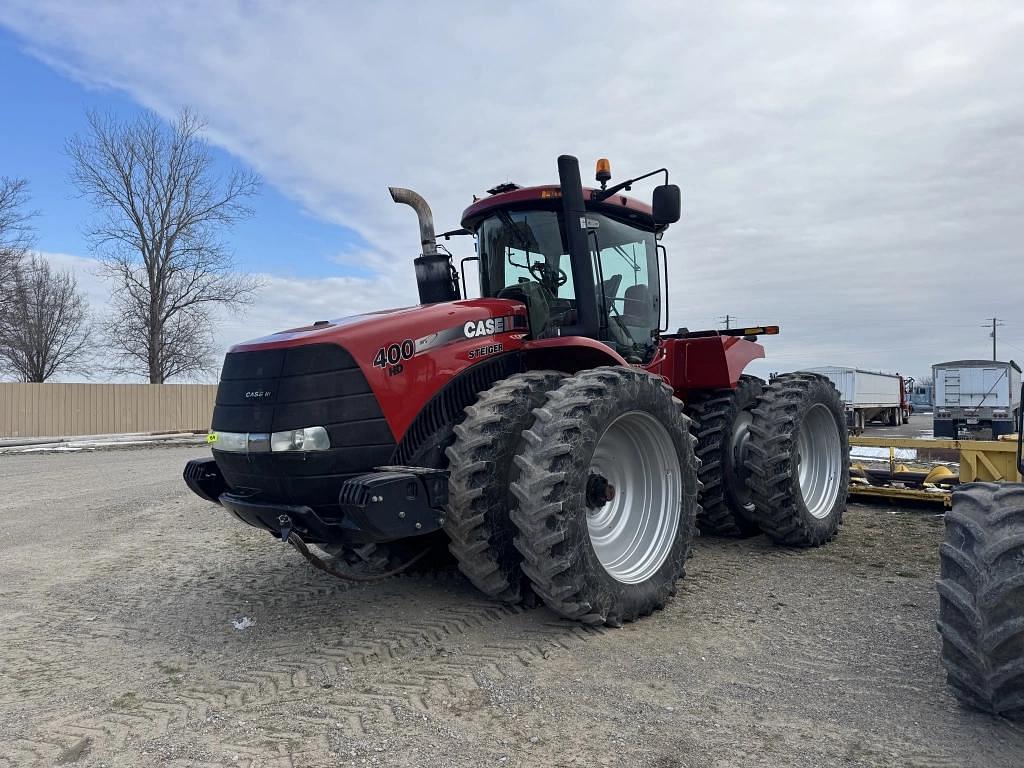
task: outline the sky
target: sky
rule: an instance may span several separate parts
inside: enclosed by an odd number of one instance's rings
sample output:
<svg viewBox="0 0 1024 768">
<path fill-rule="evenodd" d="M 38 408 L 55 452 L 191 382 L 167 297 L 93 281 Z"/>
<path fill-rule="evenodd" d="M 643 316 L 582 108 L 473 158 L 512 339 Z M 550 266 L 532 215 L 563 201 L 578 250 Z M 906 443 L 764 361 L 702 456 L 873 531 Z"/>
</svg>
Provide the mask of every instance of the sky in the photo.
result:
<svg viewBox="0 0 1024 768">
<path fill-rule="evenodd" d="M 683 193 L 683 218 L 667 232 L 671 323 L 695 329 L 719 326 L 726 312 L 743 324 L 778 323 L 783 334 L 765 339 L 767 356 L 754 373 L 837 364 L 923 376 L 934 362 L 992 355 L 985 319 L 1000 317 L 1000 357 L 1024 360 L 1024 261 L 1019 244 L 1024 211 L 1024 6 L 1014 2 L 895 2 L 830 3 L 749 1 L 706 3 L 519 2 L 510 4 L 436 3 L 93 2 L 6 0 L 0 7 L 0 105 L 9 119 L 0 120 L 0 175 L 24 177 L 31 183 L 39 249 L 63 268 L 74 269 L 99 314 L 109 297 L 83 233 L 92 212 L 71 186 L 64 141 L 82 129 L 88 108 L 128 118 L 146 109 L 171 119 L 186 104 L 205 117 L 219 170 L 248 165 L 265 179 L 255 216 L 228 234 L 239 268 L 262 275 L 266 285 L 245 317 L 222 317 L 215 336 L 221 346 L 317 319 L 415 303 L 416 218 L 388 198 L 387 185 L 410 186 L 429 199 L 440 229 L 454 228 L 471 197 L 501 181 L 530 184 L 556 181 L 555 159 L 562 152 L 579 155 L 586 177 L 596 157 L 609 157 L 616 179 L 666 166 Z M 452 241 L 457 258 L 471 253 L 471 243 Z"/>
</svg>

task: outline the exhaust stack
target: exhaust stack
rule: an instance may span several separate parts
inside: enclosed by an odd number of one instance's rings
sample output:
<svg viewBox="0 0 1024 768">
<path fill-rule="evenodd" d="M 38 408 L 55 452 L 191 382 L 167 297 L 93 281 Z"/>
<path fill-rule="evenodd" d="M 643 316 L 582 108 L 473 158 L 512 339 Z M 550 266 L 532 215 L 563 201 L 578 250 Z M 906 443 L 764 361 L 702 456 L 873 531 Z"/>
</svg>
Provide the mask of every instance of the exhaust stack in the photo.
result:
<svg viewBox="0 0 1024 768">
<path fill-rule="evenodd" d="M 570 155 L 560 155 L 557 161 L 566 242 L 568 247 L 574 281 L 577 286 L 600 286 L 595 280 L 593 265 L 594 258 L 590 250 L 586 210 L 578 159 Z M 597 339 L 607 338 L 603 332 L 596 292 L 592 290 L 577 290 L 578 327 L 571 332 Z M 570 332 L 563 328 L 563 333 Z"/>
<path fill-rule="evenodd" d="M 432 212 L 429 205 L 423 197 L 411 189 L 395 187 L 388 187 L 394 203 L 409 205 L 415 211 L 418 218 L 422 251 L 423 256 L 437 253 L 436 240 Z"/>
<path fill-rule="evenodd" d="M 429 205 L 423 197 L 414 191 L 406 188 L 389 187 L 389 191 L 395 203 L 409 205 L 416 213 L 419 225 L 422 254 L 414 260 L 417 284 L 421 304 L 430 304 L 461 299 L 456 273 L 451 263 L 451 256 L 438 251 L 432 213 Z"/>
</svg>

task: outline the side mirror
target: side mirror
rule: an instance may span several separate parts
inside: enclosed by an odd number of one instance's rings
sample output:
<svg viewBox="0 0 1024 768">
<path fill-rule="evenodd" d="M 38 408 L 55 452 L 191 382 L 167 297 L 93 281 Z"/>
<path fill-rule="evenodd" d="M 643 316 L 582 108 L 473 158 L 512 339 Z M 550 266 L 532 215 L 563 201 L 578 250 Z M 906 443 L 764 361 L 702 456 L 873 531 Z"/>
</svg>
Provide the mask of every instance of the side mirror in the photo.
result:
<svg viewBox="0 0 1024 768">
<path fill-rule="evenodd" d="M 681 215 L 681 197 L 680 188 L 672 183 L 656 186 L 653 193 L 652 205 L 654 223 L 660 226 L 677 222 Z"/>
</svg>

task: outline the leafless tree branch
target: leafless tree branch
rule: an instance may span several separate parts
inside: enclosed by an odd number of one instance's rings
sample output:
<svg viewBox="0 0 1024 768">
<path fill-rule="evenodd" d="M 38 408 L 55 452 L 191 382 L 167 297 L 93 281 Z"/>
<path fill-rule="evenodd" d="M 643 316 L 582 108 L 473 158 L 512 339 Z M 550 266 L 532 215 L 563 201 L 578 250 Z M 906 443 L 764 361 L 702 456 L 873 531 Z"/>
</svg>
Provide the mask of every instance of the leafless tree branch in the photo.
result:
<svg viewBox="0 0 1024 768">
<path fill-rule="evenodd" d="M 8 302 L 0 318 L 0 365 L 12 372 L 23 381 L 43 383 L 56 374 L 73 372 L 88 373 L 90 354 L 91 331 L 86 300 L 78 291 L 76 280 L 69 272 L 53 271 L 44 258 L 33 255 L 19 264 L 14 276 Z"/>
<path fill-rule="evenodd" d="M 220 235 L 252 212 L 246 201 L 258 192 L 260 180 L 250 172 L 239 170 L 218 176 L 208 144 L 202 138 L 203 123 L 194 113 L 185 109 L 171 125 L 150 114 L 128 123 L 90 112 L 88 134 L 71 138 L 66 147 L 74 166 L 72 177 L 82 194 L 93 202 L 99 215 L 88 234 L 102 261 L 102 273 L 115 282 L 111 314 L 103 328 L 118 371 L 145 375 L 154 384 L 171 378 L 196 376 L 214 367 L 212 326 L 218 311 L 248 305 L 260 284 L 256 278 L 238 272 Z"/>
<path fill-rule="evenodd" d="M 12 281 L 20 264 L 27 254 L 34 241 L 31 223 L 34 213 L 26 209 L 28 201 L 28 185 L 26 180 L 0 177 L 0 307 L 12 285 Z"/>
</svg>

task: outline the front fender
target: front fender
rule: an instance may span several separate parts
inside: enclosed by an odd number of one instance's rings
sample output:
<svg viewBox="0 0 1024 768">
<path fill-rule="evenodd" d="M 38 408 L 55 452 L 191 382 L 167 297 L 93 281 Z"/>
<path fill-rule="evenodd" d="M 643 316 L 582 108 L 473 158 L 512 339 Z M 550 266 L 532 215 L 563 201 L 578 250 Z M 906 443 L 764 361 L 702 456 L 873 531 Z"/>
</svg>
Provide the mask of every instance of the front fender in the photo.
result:
<svg viewBox="0 0 1024 768">
<path fill-rule="evenodd" d="M 527 370 L 556 370 L 571 374 L 583 370 L 604 366 L 629 366 L 626 360 L 608 346 L 589 337 L 575 336 L 565 336 L 528 341 L 523 345 Z"/>
</svg>

